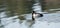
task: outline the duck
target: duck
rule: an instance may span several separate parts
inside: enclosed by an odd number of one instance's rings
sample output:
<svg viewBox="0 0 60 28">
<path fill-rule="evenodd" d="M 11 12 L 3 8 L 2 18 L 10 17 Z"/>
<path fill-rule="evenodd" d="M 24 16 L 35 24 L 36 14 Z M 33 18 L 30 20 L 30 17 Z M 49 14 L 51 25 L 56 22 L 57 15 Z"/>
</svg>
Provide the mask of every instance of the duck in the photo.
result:
<svg viewBox="0 0 60 28">
<path fill-rule="evenodd" d="M 36 17 L 43 17 L 43 14 L 39 13 L 36 13 L 34 10 L 32 13 L 32 20 L 34 21 Z"/>
</svg>

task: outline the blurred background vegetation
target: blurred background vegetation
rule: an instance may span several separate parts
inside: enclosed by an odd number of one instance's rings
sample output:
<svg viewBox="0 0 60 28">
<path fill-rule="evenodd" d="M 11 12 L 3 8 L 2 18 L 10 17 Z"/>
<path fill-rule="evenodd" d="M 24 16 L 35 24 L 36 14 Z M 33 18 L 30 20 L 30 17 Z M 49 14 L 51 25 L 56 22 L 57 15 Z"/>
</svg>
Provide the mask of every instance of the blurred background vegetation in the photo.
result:
<svg viewBox="0 0 60 28">
<path fill-rule="evenodd" d="M 14 15 L 18 15 L 23 14 L 31 13 L 32 11 L 32 6 L 34 2 L 32 1 L 34 0 L 0 0 L 0 8 L 5 5 L 6 6 L 7 4 L 7 10 L 6 8 L 7 12 L 7 14 L 8 12 L 10 16 L 10 13 Z M 15 14 L 15 13 L 16 13 L 17 14 Z"/>
<path fill-rule="evenodd" d="M 32 7 L 35 2 L 35 0 L 0 0 L 0 11 L 2 7 L 3 8 L 6 7 L 6 11 L 7 15 L 11 16 L 18 15 L 31 13 L 33 11 Z M 60 8 L 60 0 L 39 0 L 42 6 L 42 11 L 47 11 L 48 13 L 49 9 L 53 9 Z"/>
<path fill-rule="evenodd" d="M 42 6 L 44 7 L 42 7 L 44 11 L 50 11 L 48 10 L 55 9 L 53 10 L 57 9 L 60 10 L 57 8 L 60 8 L 60 0 L 43 0 L 42 2 Z"/>
<path fill-rule="evenodd" d="M 0 8 L 3 7 L 7 5 L 7 10 L 12 11 L 10 12 L 12 15 L 14 13 L 18 14 L 18 13 L 23 14 L 23 11 L 24 11 L 24 13 L 31 13 L 32 12 L 32 6 L 34 4 L 35 1 L 34 0 L 0 0 Z M 41 4 L 42 3 L 42 9 L 44 12 L 45 10 L 49 10 L 50 9 L 60 8 L 60 0 L 39 0 Z M 27 10 L 26 12 L 25 10 Z M 20 13 L 21 11 L 22 13 Z M 22 11 L 22 10 L 24 10 Z M 28 12 L 27 12 L 28 11 Z"/>
</svg>

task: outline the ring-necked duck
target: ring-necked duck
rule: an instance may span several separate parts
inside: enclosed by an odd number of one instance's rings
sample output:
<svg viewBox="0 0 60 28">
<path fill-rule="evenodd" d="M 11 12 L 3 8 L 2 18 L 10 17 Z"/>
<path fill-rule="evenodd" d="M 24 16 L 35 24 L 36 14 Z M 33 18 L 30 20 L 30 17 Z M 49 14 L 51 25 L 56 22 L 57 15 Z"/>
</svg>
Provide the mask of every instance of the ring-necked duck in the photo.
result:
<svg viewBox="0 0 60 28">
<path fill-rule="evenodd" d="M 43 17 L 43 14 L 37 13 L 34 11 L 32 13 L 32 20 L 35 20 L 36 17 Z"/>
</svg>

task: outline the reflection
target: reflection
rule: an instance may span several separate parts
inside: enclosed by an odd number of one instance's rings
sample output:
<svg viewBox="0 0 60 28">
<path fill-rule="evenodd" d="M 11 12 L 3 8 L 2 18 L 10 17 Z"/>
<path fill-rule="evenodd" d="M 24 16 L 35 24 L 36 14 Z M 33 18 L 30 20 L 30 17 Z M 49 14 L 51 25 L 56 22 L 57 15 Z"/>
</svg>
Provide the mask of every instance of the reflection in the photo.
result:
<svg viewBox="0 0 60 28">
<path fill-rule="evenodd" d="M 25 20 L 25 18 L 26 17 L 22 16 L 17 17 L 21 20 Z"/>
<path fill-rule="evenodd" d="M 7 10 L 6 14 L 10 17 L 16 15 L 18 15 L 20 19 L 23 18 L 24 21 L 24 16 L 19 16 L 20 15 L 27 14 L 32 12 L 32 7 L 33 3 L 32 2 L 34 1 L 30 0 L 32 1 L 22 0 L 12 0 L 14 1 L 10 0 L 7 0 L 8 4 L 7 2 L 8 7 L 7 5 Z M 17 3 L 17 1 L 18 1 L 18 2 Z"/>
<path fill-rule="evenodd" d="M 32 5 L 33 5 L 33 0 L 27 1 L 27 0 L 7 0 L 5 1 L 6 2 L 5 5 L 8 5 L 5 7 L 5 6 L 2 6 L 2 7 L 0 6 L 0 8 L 2 8 L 2 9 L 0 9 L 1 14 L 0 14 L 2 17 L 1 17 L 1 24 L 2 24 L 0 28 L 3 27 L 5 28 L 8 27 L 8 28 L 11 28 L 11 26 L 14 26 L 15 25 L 15 26 L 17 25 L 20 26 L 19 23 L 23 25 L 22 23 L 24 23 L 25 24 L 26 23 L 27 26 L 29 26 L 29 25 L 32 26 L 33 23 L 32 20 L 30 20 L 30 19 L 32 19 L 31 11 L 32 12 Z M 13 24 L 10 26 L 10 24 Z M 20 19 L 19 21 L 18 19 Z M 26 20 L 29 19 L 29 20 Z M 25 21 L 26 21 L 26 22 Z M 25 22 L 25 23 L 24 22 Z M 31 25 L 30 25 L 31 24 Z M 2 26 L 3 25 L 3 26 Z"/>
</svg>

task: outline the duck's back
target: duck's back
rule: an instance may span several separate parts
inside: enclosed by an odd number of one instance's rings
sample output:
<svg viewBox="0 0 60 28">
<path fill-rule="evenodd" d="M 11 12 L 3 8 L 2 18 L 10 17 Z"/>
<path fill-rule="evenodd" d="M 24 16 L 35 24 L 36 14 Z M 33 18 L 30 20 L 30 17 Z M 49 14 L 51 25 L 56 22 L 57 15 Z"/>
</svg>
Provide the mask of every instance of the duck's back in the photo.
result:
<svg viewBox="0 0 60 28">
<path fill-rule="evenodd" d="M 40 17 L 43 17 L 43 14 L 40 14 Z"/>
</svg>

